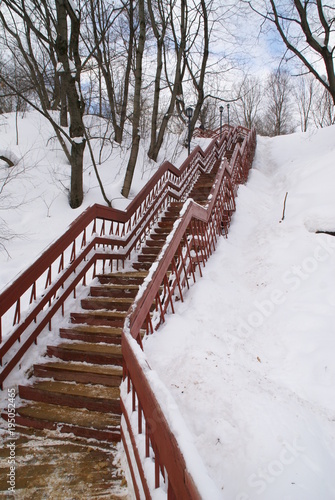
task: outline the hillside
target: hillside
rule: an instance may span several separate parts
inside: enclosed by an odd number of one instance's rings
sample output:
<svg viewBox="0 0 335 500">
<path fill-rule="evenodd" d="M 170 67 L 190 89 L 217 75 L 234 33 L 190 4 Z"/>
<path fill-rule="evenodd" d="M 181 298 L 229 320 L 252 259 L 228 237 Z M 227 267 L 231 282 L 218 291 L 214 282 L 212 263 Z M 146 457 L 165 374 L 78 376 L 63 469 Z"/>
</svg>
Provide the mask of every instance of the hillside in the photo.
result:
<svg viewBox="0 0 335 500">
<path fill-rule="evenodd" d="M 158 332 L 145 340 L 144 346 L 156 377 L 163 381 L 177 404 L 217 490 L 217 498 L 240 500 L 255 499 L 278 500 L 330 500 L 335 498 L 335 430 L 334 307 L 335 303 L 334 272 L 335 237 L 318 231 L 335 232 L 334 174 L 335 127 L 322 130 L 271 139 L 259 137 L 254 164 L 247 185 L 239 187 L 236 212 L 233 217 L 228 239 L 221 238 L 217 251 L 206 265 L 203 278 L 197 282 Z M 11 172 L 12 177 L 0 196 L 0 217 L 6 225 L 11 237 L 0 254 L 0 288 L 6 285 L 61 233 L 80 212 L 71 210 L 67 203 L 68 168 L 60 151 L 50 145 L 50 132 L 35 113 L 19 122 L 19 145 L 15 146 L 14 116 L 5 117 L 0 127 L 0 150 L 11 149 L 21 162 Z M 103 164 L 101 172 L 114 206 L 126 206 L 119 193 L 126 161 L 126 152 L 118 149 Z M 90 161 L 85 159 L 85 201 L 83 207 L 102 200 Z M 137 170 L 132 196 L 138 191 L 157 167 L 150 166 Z M 0 164 L 2 176 L 9 168 Z M 176 162 L 183 160 L 184 150 Z"/>
<path fill-rule="evenodd" d="M 102 196 L 87 147 L 85 151 L 84 164 L 84 201 L 81 207 L 75 210 L 71 209 L 68 203 L 68 191 L 70 183 L 70 167 L 49 123 L 38 112 L 30 112 L 18 116 L 18 133 L 16 133 L 15 113 L 0 116 L 0 152 L 15 156 L 18 161 L 16 166 L 10 169 L 6 163 L 0 160 L 0 291 L 22 270 L 32 263 L 38 255 L 54 241 L 83 210 L 94 203 L 106 204 Z M 124 146 L 120 147 L 114 143 L 106 140 L 104 144 L 100 138 L 105 134 L 104 125 L 95 117 L 86 117 L 86 124 L 89 128 L 91 136 L 98 137 L 91 141 L 99 171 L 107 196 L 114 208 L 125 208 L 129 202 L 143 186 L 167 157 L 177 165 L 186 158 L 187 150 L 180 144 L 183 138 L 168 138 L 163 147 L 158 163 L 148 161 L 145 151 L 141 149 L 139 154 L 138 167 L 135 172 L 129 199 L 123 198 L 120 193 L 122 187 L 129 154 L 129 145 L 126 140 Z"/>
</svg>

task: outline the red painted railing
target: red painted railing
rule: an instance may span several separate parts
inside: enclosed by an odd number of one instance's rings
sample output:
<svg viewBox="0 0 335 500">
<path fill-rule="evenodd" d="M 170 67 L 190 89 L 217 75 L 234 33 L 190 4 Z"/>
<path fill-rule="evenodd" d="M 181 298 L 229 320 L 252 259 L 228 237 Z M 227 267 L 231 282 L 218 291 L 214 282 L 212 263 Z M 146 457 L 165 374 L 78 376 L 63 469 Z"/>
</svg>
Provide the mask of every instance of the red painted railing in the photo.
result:
<svg viewBox="0 0 335 500">
<path fill-rule="evenodd" d="M 60 308 L 64 315 L 64 304 L 80 283 L 96 276 L 98 266 L 115 270 L 124 266 L 126 260 L 144 244 L 152 228 L 172 201 L 185 201 L 201 171 L 210 171 L 217 160 L 234 152 L 229 163 L 226 159 L 221 165 L 206 207 L 188 201 L 157 261 L 153 265 L 127 318 L 123 338 L 124 380 L 122 391 L 123 422 L 121 432 L 137 496 L 143 491 L 148 499 L 153 488 L 165 487 L 169 498 L 199 498 L 199 490 L 185 462 L 185 450 L 181 451 L 179 443 L 171 430 L 171 423 L 164 413 L 164 405 L 150 383 L 150 371 L 141 348 L 140 330 L 145 325 L 148 332 L 153 332 L 173 307 L 176 293 L 182 301 L 184 290 L 197 275 L 216 246 L 217 236 L 227 231 L 231 214 L 234 208 L 234 196 L 238 183 L 246 181 L 255 148 L 255 133 L 241 127 L 232 129 L 224 126 L 221 140 L 217 134 L 205 151 L 197 147 L 179 169 L 168 162 L 164 163 L 124 212 L 95 204 L 81 214 L 65 233 L 0 295 L 0 359 L 2 367 L 0 378 L 1 385 L 45 328 L 51 329 L 52 318 Z M 154 482 L 150 483 L 147 471 L 148 459 L 154 470 Z M 153 318 L 149 312 L 154 300 L 157 304 Z"/>
<path fill-rule="evenodd" d="M 171 429 L 175 427 L 171 413 L 166 411 L 166 404 L 160 390 L 155 389 L 151 370 L 140 347 L 141 339 L 140 331 L 144 324 L 148 334 L 152 333 L 163 322 L 168 311 L 174 312 L 174 299 L 176 295 L 182 301 L 184 291 L 189 285 L 190 280 L 195 281 L 197 272 L 201 277 L 201 269 L 215 248 L 218 236 L 227 231 L 231 215 L 234 208 L 234 197 L 238 184 L 246 180 L 253 157 L 255 146 L 255 131 L 240 136 L 241 143 L 236 145 L 230 162 L 223 160 L 205 207 L 199 205 L 192 200 L 186 201 L 182 214 L 175 224 L 166 244 L 149 272 L 137 296 L 126 320 L 122 345 L 124 364 L 124 379 L 121 395 L 123 416 L 122 427 L 122 438 L 130 466 L 135 491 L 137 498 L 151 498 L 150 492 L 154 488 L 162 487 L 167 493 L 168 498 L 202 498 L 199 486 L 206 487 L 200 478 L 196 485 L 190 475 L 185 460 L 186 450 L 181 448 Z M 152 318 L 150 311 L 153 303 L 156 303 L 156 310 Z M 151 466 L 151 483 L 149 471 Z"/>
<path fill-rule="evenodd" d="M 188 193 L 196 181 L 201 171 L 207 171 L 212 168 L 213 163 L 241 133 L 241 129 L 229 129 L 225 126 L 222 141 L 212 141 L 205 151 L 197 146 L 179 169 L 167 161 L 162 165 L 142 190 L 124 211 L 97 205 L 92 206 L 82 213 L 63 235 L 5 290 L 0 294 L 0 363 L 3 368 L 0 373 L 0 386 L 19 361 L 28 349 L 37 339 L 41 331 L 48 325 L 50 330 L 53 316 L 60 308 L 64 313 L 64 303 L 81 281 L 85 284 L 87 275 L 91 278 L 95 276 L 98 262 L 104 272 L 106 264 L 112 270 L 124 265 L 125 261 L 144 243 L 152 227 L 172 200 L 186 199 Z"/>
</svg>

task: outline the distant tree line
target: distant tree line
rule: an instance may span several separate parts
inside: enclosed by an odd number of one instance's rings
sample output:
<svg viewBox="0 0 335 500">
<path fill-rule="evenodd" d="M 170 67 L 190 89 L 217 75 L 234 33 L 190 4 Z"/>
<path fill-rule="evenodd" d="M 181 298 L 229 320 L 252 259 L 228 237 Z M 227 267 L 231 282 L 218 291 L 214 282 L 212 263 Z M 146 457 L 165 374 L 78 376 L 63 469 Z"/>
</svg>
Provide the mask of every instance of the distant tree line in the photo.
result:
<svg viewBox="0 0 335 500">
<path fill-rule="evenodd" d="M 335 108 L 330 93 L 311 75 L 297 77 L 291 76 L 285 71 L 279 70 L 271 73 L 265 80 L 254 76 L 246 76 L 236 90 L 240 98 L 232 106 L 232 116 L 235 123 L 251 128 L 255 127 L 258 134 L 272 137 L 291 133 L 298 129 L 305 132 L 311 126 L 318 128 L 329 126 L 335 123 Z"/>
</svg>

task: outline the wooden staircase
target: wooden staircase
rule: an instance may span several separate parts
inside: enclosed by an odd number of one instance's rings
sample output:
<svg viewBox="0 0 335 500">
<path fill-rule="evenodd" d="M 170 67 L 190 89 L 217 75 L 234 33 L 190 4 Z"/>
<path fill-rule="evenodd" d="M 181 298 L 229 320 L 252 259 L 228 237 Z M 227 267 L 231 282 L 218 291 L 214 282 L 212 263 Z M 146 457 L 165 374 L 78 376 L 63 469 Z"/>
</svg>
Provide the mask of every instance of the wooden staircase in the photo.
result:
<svg viewBox="0 0 335 500">
<path fill-rule="evenodd" d="M 133 271 L 98 275 L 98 282 L 91 286 L 89 296 L 81 300 L 81 311 L 71 313 L 69 327 L 60 329 L 61 344 L 47 346 L 45 363 L 34 364 L 30 384 L 18 386 L 20 405 L 16 410 L 16 424 L 20 430 L 20 439 L 30 439 L 29 436 L 38 436 L 47 431 L 53 433 L 53 439 L 58 440 L 65 433 L 73 439 L 79 439 L 79 446 L 91 446 L 92 439 L 106 447 L 106 443 L 116 443 L 120 441 L 120 423 L 121 413 L 119 391 L 122 375 L 121 335 L 125 318 L 140 286 L 164 244 L 183 205 L 183 202 L 173 202 L 153 230 L 133 265 Z M 209 174 L 201 173 L 189 196 L 201 204 L 205 204 L 220 164 L 219 159 Z M 105 498 L 121 498 L 127 494 L 126 488 L 120 488 L 120 497 L 112 495 L 109 481 L 106 496 L 110 490 L 110 496 Z M 68 495 L 61 498 L 81 498 L 69 486 Z M 29 488 L 29 481 L 22 488 L 22 498 L 29 498 L 24 496 L 24 488 Z M 93 498 L 96 485 L 92 484 L 91 496 L 86 498 Z M 39 498 L 46 498 L 45 491 L 41 488 Z M 35 429 L 35 433 L 29 432 L 23 428 Z M 118 476 L 120 485 L 124 481 Z M 59 498 L 51 496 L 47 498 Z"/>
</svg>

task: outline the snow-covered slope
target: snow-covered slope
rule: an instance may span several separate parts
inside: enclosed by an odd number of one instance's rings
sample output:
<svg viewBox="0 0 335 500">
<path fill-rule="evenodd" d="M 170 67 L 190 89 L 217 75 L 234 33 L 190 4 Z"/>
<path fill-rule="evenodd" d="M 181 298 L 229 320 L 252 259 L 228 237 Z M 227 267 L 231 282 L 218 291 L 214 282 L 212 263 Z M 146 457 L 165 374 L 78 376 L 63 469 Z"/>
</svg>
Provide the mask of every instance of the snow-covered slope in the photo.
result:
<svg viewBox="0 0 335 500">
<path fill-rule="evenodd" d="M 239 188 L 237 204 L 228 239 L 222 239 L 215 254 L 206 265 L 203 275 L 186 295 L 185 302 L 176 304 L 177 315 L 171 316 L 159 331 L 145 341 L 145 349 L 151 365 L 169 389 L 181 412 L 222 499 L 233 500 L 335 500 L 335 335 L 334 316 L 335 294 L 335 237 L 315 231 L 335 231 L 334 170 L 335 127 L 319 131 L 271 139 L 259 138 L 254 165 L 247 185 Z M 58 236 L 79 213 L 68 208 L 66 188 L 69 181 L 69 167 L 64 161 L 64 155 L 50 140 L 51 133 L 35 112 L 19 121 L 19 146 L 15 145 L 15 116 L 0 117 L 0 151 L 10 149 L 21 161 L 11 172 L 12 178 L 0 195 L 0 226 L 3 219 L 13 237 L 0 254 L 0 289 L 36 258 L 38 254 Z M 124 200 L 118 200 L 126 161 L 126 153 L 118 148 L 108 157 L 109 151 L 104 148 L 105 162 L 100 168 L 109 197 L 114 199 L 113 206 L 123 206 Z M 85 199 L 83 207 L 102 200 L 90 161 L 85 159 Z M 137 170 L 133 195 L 152 174 L 154 166 Z M 8 167 L 0 162 L 1 177 L 8 173 Z M 287 192 L 285 217 L 282 221 L 284 199 Z"/>
<path fill-rule="evenodd" d="M 85 149 L 84 164 L 84 201 L 80 209 L 72 210 L 68 203 L 68 191 L 70 183 L 70 167 L 50 125 L 38 112 L 30 112 L 18 117 L 17 121 L 14 113 L 0 116 L 0 153 L 18 159 L 17 164 L 11 168 L 4 162 L 0 160 L 0 291 L 21 271 L 27 268 L 69 225 L 85 208 L 95 203 L 105 204 L 103 199 L 89 154 L 88 148 Z M 129 202 L 120 195 L 129 154 L 129 146 L 120 147 L 108 139 L 112 132 L 105 134 L 104 124 L 95 117 L 84 118 L 92 136 L 98 138 L 91 141 L 99 171 L 108 198 L 114 208 L 125 208 Z M 148 161 L 144 148 L 140 148 L 139 156 L 130 194 L 130 200 L 135 196 L 157 169 L 159 164 Z M 162 149 L 160 161 L 169 158 L 178 165 L 185 159 L 187 152 L 178 139 L 174 137 L 167 140 Z M 99 139 L 106 134 L 107 140 Z"/>
<path fill-rule="evenodd" d="M 206 265 L 203 276 L 186 296 L 185 303 L 178 303 L 176 312 L 144 345 L 150 364 L 170 390 L 192 433 L 197 447 L 224 500 L 262 499 L 267 500 L 331 500 L 335 498 L 335 317 L 335 236 L 316 234 L 317 230 L 335 231 L 334 169 L 335 127 L 316 132 L 269 139 L 259 137 L 255 160 L 247 185 L 239 188 L 236 211 L 227 240 L 222 239 L 215 254 Z M 285 216 L 282 221 L 284 201 L 287 192 Z"/>
</svg>

